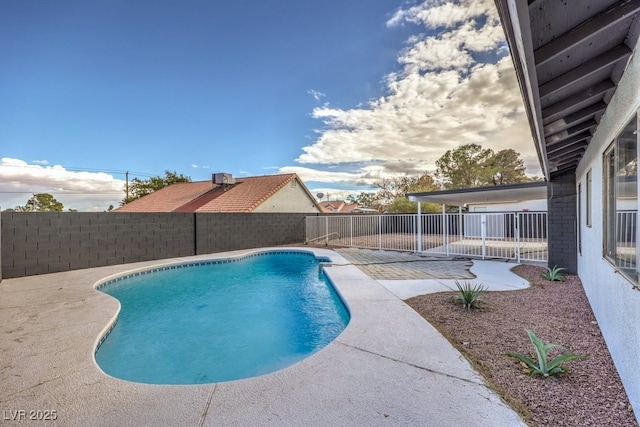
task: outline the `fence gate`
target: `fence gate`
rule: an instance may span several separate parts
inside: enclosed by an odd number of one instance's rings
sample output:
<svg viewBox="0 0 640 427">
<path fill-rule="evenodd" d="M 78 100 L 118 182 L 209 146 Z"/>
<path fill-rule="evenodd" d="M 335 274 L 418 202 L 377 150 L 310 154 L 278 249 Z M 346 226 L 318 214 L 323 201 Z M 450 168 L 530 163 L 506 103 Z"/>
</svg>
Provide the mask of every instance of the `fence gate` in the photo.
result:
<svg viewBox="0 0 640 427">
<path fill-rule="evenodd" d="M 513 259 L 519 261 L 547 261 L 547 212 L 501 212 L 499 213 L 463 213 L 379 215 L 342 215 L 310 216 L 306 217 L 306 242 L 342 246 L 385 250 L 408 251 L 449 256 L 454 255 L 487 258 Z"/>
</svg>

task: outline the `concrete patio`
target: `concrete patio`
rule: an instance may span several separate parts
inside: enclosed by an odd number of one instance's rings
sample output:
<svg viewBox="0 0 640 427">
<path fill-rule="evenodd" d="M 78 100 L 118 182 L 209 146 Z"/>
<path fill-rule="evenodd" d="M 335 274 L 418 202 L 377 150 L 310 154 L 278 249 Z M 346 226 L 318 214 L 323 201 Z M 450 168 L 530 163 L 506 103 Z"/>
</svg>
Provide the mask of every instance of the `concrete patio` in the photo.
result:
<svg viewBox="0 0 640 427">
<path fill-rule="evenodd" d="M 389 283 L 372 279 L 339 253 L 326 249 L 293 247 L 331 258 L 334 264 L 327 272 L 351 310 L 351 321 L 345 330 L 334 342 L 308 358 L 286 369 L 251 379 L 196 386 L 168 386 L 133 383 L 106 376 L 95 363 L 93 354 L 97 341 L 117 312 L 119 302 L 93 288 L 96 282 L 107 276 L 150 266 L 199 259 L 223 258 L 251 253 L 255 250 L 97 268 L 3 280 L 0 284 L 0 409 L 3 423 L 9 425 L 44 424 L 29 418 L 55 414 L 55 420 L 47 423 L 84 426 L 143 425 L 207 426 L 222 425 L 388 426 L 407 425 L 460 426 L 511 426 L 524 425 L 520 418 L 489 388 L 461 355 L 433 328 L 391 291 Z M 424 279 L 404 283 L 422 293 L 419 282 Z"/>
</svg>

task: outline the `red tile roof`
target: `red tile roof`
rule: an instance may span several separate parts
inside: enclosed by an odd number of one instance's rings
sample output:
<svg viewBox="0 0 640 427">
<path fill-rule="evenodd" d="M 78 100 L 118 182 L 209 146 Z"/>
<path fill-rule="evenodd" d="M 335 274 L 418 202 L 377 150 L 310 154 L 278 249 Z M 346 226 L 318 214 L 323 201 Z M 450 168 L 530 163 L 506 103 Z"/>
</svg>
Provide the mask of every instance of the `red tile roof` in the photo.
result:
<svg viewBox="0 0 640 427">
<path fill-rule="evenodd" d="M 283 174 L 252 177 L 237 178 L 235 184 L 229 185 L 214 184 L 210 181 L 203 181 L 187 183 L 180 183 L 171 185 L 116 209 L 119 212 L 250 212 L 293 180 L 298 178 L 296 174 Z"/>
<path fill-rule="evenodd" d="M 178 183 L 168 186 L 116 209 L 119 212 L 171 212 L 192 201 L 202 196 L 202 195 L 213 189 L 212 182 L 203 182 Z"/>
<path fill-rule="evenodd" d="M 335 200 L 333 201 L 328 201 L 320 202 L 319 204 L 321 207 L 323 212 L 328 213 L 350 213 L 359 207 L 356 203 L 348 203 L 342 200 Z"/>
</svg>

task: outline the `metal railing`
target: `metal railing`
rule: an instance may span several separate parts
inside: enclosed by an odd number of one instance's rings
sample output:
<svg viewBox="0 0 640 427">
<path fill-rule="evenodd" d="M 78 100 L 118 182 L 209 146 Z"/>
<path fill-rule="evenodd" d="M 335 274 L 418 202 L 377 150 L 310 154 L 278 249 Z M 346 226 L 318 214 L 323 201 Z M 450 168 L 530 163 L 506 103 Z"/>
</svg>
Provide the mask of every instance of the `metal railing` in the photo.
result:
<svg viewBox="0 0 640 427">
<path fill-rule="evenodd" d="M 323 243 L 328 245 L 402 251 L 422 252 L 431 254 L 472 256 L 484 258 L 499 258 L 514 259 L 518 261 L 547 261 L 547 212 L 502 212 L 500 213 L 468 213 L 373 215 L 334 215 L 306 217 L 306 241 Z"/>
<path fill-rule="evenodd" d="M 616 244 L 615 262 L 618 267 L 635 270 L 636 266 L 636 239 L 637 217 L 637 211 L 616 211 L 616 217 L 615 232 Z"/>
</svg>

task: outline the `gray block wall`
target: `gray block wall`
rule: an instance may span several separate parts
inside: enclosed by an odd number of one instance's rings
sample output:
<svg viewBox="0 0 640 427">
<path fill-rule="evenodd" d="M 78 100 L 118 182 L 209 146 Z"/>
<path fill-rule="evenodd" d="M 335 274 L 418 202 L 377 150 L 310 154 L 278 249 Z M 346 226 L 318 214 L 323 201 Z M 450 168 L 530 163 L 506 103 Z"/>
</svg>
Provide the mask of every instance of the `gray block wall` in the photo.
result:
<svg viewBox="0 0 640 427">
<path fill-rule="evenodd" d="M 259 247 L 300 243 L 304 241 L 304 214 L 221 214 L 167 213 L 123 213 L 107 212 L 93 213 L 59 212 L 33 213 L 3 212 L 0 218 L 0 279 L 58 272 L 103 266 Z"/>
<path fill-rule="evenodd" d="M 577 202 L 575 173 L 567 173 L 562 175 L 552 177 L 548 189 L 548 255 L 549 259 L 548 264 L 551 269 L 555 266 L 566 268 L 566 273 L 577 274 Z"/>
<path fill-rule="evenodd" d="M 196 246 L 197 254 L 213 253 L 233 250 L 302 243 L 305 238 L 305 217 L 309 215 L 305 213 L 218 213 L 214 214 L 195 214 L 196 228 Z"/>
</svg>

